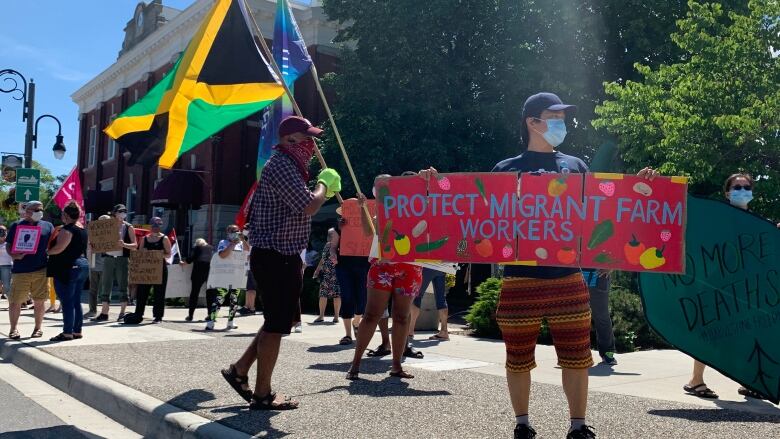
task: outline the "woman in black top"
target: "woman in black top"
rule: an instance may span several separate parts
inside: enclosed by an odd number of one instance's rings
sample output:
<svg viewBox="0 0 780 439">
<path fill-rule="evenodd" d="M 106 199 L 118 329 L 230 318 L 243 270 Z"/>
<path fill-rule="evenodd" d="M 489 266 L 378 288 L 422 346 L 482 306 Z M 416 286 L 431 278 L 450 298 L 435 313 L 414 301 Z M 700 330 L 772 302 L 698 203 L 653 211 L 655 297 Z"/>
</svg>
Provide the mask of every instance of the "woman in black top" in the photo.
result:
<svg viewBox="0 0 780 439">
<path fill-rule="evenodd" d="M 163 317 L 165 305 L 165 291 L 167 280 L 167 270 L 165 266 L 167 263 L 163 259 L 163 272 L 162 283 L 157 285 L 137 285 L 137 302 L 135 312 L 135 320 L 140 321 L 143 317 L 147 300 L 151 289 L 154 288 L 153 318 L 154 317 L 153 323 L 161 323 Z M 151 229 L 151 233 L 145 236 L 139 244 L 139 250 L 162 250 L 165 258 L 169 257 L 171 253 L 171 243 L 167 236 L 161 232 L 163 222 L 161 218 L 157 217 L 153 217 L 150 222 Z"/>
<path fill-rule="evenodd" d="M 193 317 L 194 311 L 197 306 L 198 299 L 202 286 L 207 280 L 210 268 L 210 262 L 214 252 L 213 247 L 207 243 L 204 239 L 200 238 L 196 240 L 189 256 L 179 264 L 181 265 L 194 264 L 191 276 L 191 282 L 192 286 L 189 301 L 189 314 L 185 321 L 192 321 Z"/>
<path fill-rule="evenodd" d="M 80 297 L 89 269 L 86 257 L 87 239 L 87 232 L 78 221 L 81 216 L 81 210 L 76 202 L 72 201 L 63 209 L 62 220 L 65 224 L 58 233 L 54 245 L 48 251 L 49 257 L 49 272 L 54 279 L 54 286 L 62 306 L 63 320 L 63 332 L 50 340 L 52 341 L 65 341 L 82 337 L 83 314 Z"/>
</svg>

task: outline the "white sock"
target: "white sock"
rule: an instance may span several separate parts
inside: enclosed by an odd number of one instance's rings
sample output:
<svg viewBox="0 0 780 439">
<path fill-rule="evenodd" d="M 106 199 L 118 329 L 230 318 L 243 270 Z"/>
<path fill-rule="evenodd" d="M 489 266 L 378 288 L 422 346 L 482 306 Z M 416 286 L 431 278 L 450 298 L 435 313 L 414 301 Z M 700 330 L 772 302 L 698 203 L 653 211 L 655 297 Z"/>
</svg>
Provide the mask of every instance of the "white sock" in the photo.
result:
<svg viewBox="0 0 780 439">
<path fill-rule="evenodd" d="M 531 425 L 529 423 L 529 417 L 527 414 L 525 415 L 516 416 L 516 424 L 518 425 L 522 424 L 527 426 Z"/>
<path fill-rule="evenodd" d="M 578 430 L 579 429 L 583 426 L 585 425 L 585 418 L 572 418 L 570 419 L 571 423 L 570 431 Z"/>
</svg>

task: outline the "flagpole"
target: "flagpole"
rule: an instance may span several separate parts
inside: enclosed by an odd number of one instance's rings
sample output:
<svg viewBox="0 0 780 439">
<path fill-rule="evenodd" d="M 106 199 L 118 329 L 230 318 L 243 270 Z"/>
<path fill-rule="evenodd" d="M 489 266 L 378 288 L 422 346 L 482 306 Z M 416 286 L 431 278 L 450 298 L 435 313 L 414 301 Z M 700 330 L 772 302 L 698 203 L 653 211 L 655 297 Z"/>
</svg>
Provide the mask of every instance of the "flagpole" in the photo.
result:
<svg viewBox="0 0 780 439">
<path fill-rule="evenodd" d="M 273 56 L 273 54 L 265 41 L 263 34 L 253 15 L 251 8 L 246 0 L 242 0 L 247 11 L 250 17 L 256 33 L 255 37 L 258 39 L 275 73 L 279 79 L 283 87 L 293 106 L 294 112 L 300 117 L 304 117 L 290 89 L 287 84 L 281 71 Z M 321 166 L 324 169 L 328 167 L 315 140 L 315 153 Z M 340 205 L 343 204 L 343 199 L 338 191 L 335 195 Z"/>
</svg>

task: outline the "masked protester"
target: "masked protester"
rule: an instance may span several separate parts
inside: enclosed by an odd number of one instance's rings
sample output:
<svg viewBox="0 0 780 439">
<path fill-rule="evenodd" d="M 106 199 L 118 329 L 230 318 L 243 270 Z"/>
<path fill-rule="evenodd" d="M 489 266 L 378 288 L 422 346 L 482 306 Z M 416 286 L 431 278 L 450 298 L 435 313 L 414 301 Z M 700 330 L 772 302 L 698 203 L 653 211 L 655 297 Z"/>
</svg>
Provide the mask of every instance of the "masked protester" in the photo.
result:
<svg viewBox="0 0 780 439">
<path fill-rule="evenodd" d="M 271 377 L 278 354 L 282 335 L 290 334 L 297 317 L 302 286 L 302 261 L 299 254 L 307 247 L 311 226 L 311 218 L 327 200 L 341 190 L 340 176 L 333 168 L 320 171 L 314 191 L 309 190 L 306 185 L 309 179 L 308 165 L 313 156 L 315 147 L 313 136 L 320 136 L 323 132 L 301 117 L 287 117 L 279 126 L 280 144 L 276 146 L 276 152 L 265 165 L 250 207 L 249 242 L 251 246 L 250 266 L 263 302 L 264 323 L 248 348 L 238 361 L 222 371 L 222 375 L 236 392 L 250 403 L 249 408 L 255 410 L 284 410 L 297 408 L 299 403 L 271 390 Z M 262 359 L 257 368 L 257 379 L 254 392 L 250 391 L 247 375 L 253 363 Z"/>
<path fill-rule="evenodd" d="M 753 194 L 754 180 L 749 174 L 743 173 L 737 173 L 728 177 L 725 182 L 723 189 L 725 197 L 732 206 L 748 211 L 748 205 L 753 199 Z M 683 388 L 686 393 L 702 398 L 709 399 L 718 399 L 718 394 L 712 390 L 705 384 L 704 379 L 705 364 L 694 359 L 694 364 L 692 376 L 690 380 Z M 757 399 L 767 399 L 764 395 L 741 386 L 737 392 L 744 396 Z M 780 224 L 776 225 L 780 228 Z"/>
<path fill-rule="evenodd" d="M 150 293 L 153 289 L 153 324 L 161 323 L 164 315 L 165 305 L 165 294 L 167 279 L 167 263 L 165 259 L 169 258 L 171 254 L 171 243 L 169 239 L 162 231 L 163 220 L 157 216 L 150 219 L 150 233 L 144 237 L 138 244 L 138 250 L 162 250 L 164 258 L 162 264 L 162 280 L 160 284 L 151 285 L 145 284 L 137 286 L 137 301 L 135 310 L 133 314 L 128 314 L 124 319 L 124 323 L 136 324 L 140 323 L 143 319 L 146 304 Z"/>
<path fill-rule="evenodd" d="M 237 309 L 238 300 L 237 295 L 237 290 L 234 288 L 224 289 L 210 288 L 206 290 L 206 296 L 208 311 L 205 330 L 210 330 L 214 329 L 218 313 L 222 305 L 227 303 L 229 307 L 226 330 L 235 329 L 234 319 Z M 249 246 L 244 241 L 237 225 L 229 225 L 226 229 L 226 238 L 220 241 L 217 248 L 217 252 L 220 258 L 228 258 L 234 252 L 245 255 L 249 250 Z"/>
<path fill-rule="evenodd" d="M 21 338 L 17 326 L 21 311 L 21 306 L 31 296 L 34 303 L 34 315 L 35 325 L 31 338 L 39 338 L 43 336 L 41 327 L 45 311 L 44 302 L 48 295 L 47 262 L 47 246 L 54 230 L 53 224 L 43 220 L 43 204 L 38 201 L 31 201 L 22 205 L 22 219 L 14 223 L 9 227 L 6 242 L 6 250 L 13 260 L 11 280 L 11 290 L 9 298 L 9 309 L 10 325 L 9 338 L 16 340 Z M 27 232 L 16 233 L 23 226 L 36 228 Z M 15 246 L 16 240 L 21 240 L 20 245 Z M 39 234 L 35 238 L 34 233 Z"/>
<path fill-rule="evenodd" d="M 100 281 L 99 300 L 103 303 L 100 314 L 90 320 L 98 322 L 108 321 L 111 298 L 114 283 L 118 284 L 118 289 L 120 304 L 120 313 L 116 321 L 123 321 L 129 298 L 128 293 L 128 267 L 130 251 L 135 250 L 137 246 L 135 231 L 132 225 L 126 221 L 127 217 L 127 208 L 122 204 L 118 204 L 112 209 L 111 216 L 118 219 L 118 239 L 122 248 L 121 250 L 106 252 L 101 255 L 103 259 L 103 269 Z"/>
</svg>

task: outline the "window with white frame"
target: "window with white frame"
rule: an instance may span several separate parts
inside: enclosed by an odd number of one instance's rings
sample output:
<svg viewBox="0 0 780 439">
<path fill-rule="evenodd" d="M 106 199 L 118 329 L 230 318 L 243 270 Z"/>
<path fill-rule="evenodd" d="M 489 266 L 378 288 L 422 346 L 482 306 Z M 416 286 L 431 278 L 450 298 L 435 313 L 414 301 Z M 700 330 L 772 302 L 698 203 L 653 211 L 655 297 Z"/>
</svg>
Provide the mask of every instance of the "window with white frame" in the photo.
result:
<svg viewBox="0 0 780 439">
<path fill-rule="evenodd" d="M 88 167 L 95 166 L 96 160 L 96 153 L 97 131 L 97 125 L 92 125 L 89 132 L 88 155 Z"/>
<path fill-rule="evenodd" d="M 139 99 L 139 91 L 140 90 L 136 89 L 134 91 L 134 102 L 137 102 Z"/>
<path fill-rule="evenodd" d="M 117 145 L 115 140 L 109 136 L 107 136 L 108 138 L 108 160 L 113 160 L 115 157 L 116 153 Z M 111 122 L 112 121 L 116 118 L 116 114 L 112 114 L 110 118 Z M 113 108 L 113 103 L 112 105 L 112 110 Z"/>
<path fill-rule="evenodd" d="M 197 165 L 197 157 L 194 153 L 190 155 L 190 165 L 192 170 L 195 170 Z"/>
</svg>

